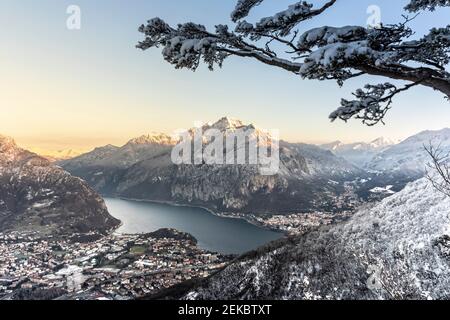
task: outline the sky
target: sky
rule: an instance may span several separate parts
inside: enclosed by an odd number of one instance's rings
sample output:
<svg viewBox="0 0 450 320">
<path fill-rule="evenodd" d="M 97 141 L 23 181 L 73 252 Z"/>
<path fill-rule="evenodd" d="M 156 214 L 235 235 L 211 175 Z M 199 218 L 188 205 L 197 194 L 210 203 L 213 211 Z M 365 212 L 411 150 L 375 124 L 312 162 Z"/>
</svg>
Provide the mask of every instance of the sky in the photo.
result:
<svg viewBox="0 0 450 320">
<path fill-rule="evenodd" d="M 192 127 L 198 121 L 208 122 L 227 116 L 241 119 L 264 129 L 278 129 L 283 139 L 295 142 L 321 143 L 338 140 L 346 142 L 369 141 L 381 136 L 397 140 L 428 129 L 439 129 L 450 126 L 450 106 L 441 93 L 425 88 L 417 88 L 396 98 L 386 124 L 369 128 L 356 121 L 331 123 L 327 116 L 338 106 L 341 98 L 351 98 L 351 92 L 369 82 L 376 83 L 387 79 L 366 78 L 352 79 L 341 88 L 333 81 L 324 82 L 304 80 L 293 74 L 248 59 L 232 58 L 226 60 L 223 68 L 211 73 L 204 65 L 195 72 L 175 69 L 164 61 L 159 50 L 140 51 L 134 47 L 143 36 L 136 29 L 148 19 L 159 16 L 171 24 L 193 21 L 211 28 L 216 24 L 231 24 L 229 17 L 236 1 L 232 0 L 41 0 L 0 0 L 0 134 L 13 136 L 20 145 L 30 148 L 46 148 L 50 150 L 73 148 L 84 149 L 111 143 L 121 145 L 131 138 L 151 132 L 172 132 L 178 129 Z M 383 23 L 400 22 L 406 0 L 341 0 L 327 13 L 300 26 L 300 32 L 323 25 L 366 25 L 368 17 L 367 8 L 371 5 L 379 5 Z M 410 24 L 419 36 L 434 26 L 446 26 L 450 16 L 450 9 L 440 9 L 436 13 L 423 13 Z M 293 0 L 266 0 L 264 4 L 254 10 L 249 18 L 252 22 L 286 8 Z M 69 16 L 66 11 L 69 5 L 78 5 L 81 10 L 81 30 L 69 30 L 65 24 Z"/>
</svg>

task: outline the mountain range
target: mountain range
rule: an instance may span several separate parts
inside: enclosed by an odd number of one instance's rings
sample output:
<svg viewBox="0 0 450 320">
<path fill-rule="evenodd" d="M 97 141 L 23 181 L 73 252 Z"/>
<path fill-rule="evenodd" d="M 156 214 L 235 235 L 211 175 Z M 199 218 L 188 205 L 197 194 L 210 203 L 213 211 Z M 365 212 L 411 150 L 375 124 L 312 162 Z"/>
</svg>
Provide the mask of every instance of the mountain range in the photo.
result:
<svg viewBox="0 0 450 320">
<path fill-rule="evenodd" d="M 414 175 L 423 175 L 426 167 L 426 163 L 430 162 L 429 156 L 425 150 L 425 148 L 431 144 L 435 146 L 440 146 L 440 148 L 444 154 L 450 153 L 450 129 L 446 128 L 438 131 L 424 131 L 408 138 L 400 143 L 390 147 L 377 154 L 371 161 L 366 164 L 365 168 L 371 170 L 379 172 L 404 173 Z"/>
<path fill-rule="evenodd" d="M 89 151 L 90 150 L 82 149 L 63 149 L 53 150 L 42 148 L 30 148 L 29 151 L 37 154 L 43 157 L 52 162 L 60 161 L 65 160 L 71 159 L 81 155 Z"/>
<path fill-rule="evenodd" d="M 146 135 L 131 140 L 122 147 L 108 145 L 71 159 L 59 162 L 64 169 L 88 182 L 92 187 L 103 195 L 142 200 L 158 201 L 206 207 L 216 212 L 225 213 L 280 214 L 300 212 L 349 210 L 369 199 L 379 199 L 401 190 L 408 183 L 424 176 L 427 155 L 423 147 L 432 138 L 443 141 L 442 146 L 450 151 L 450 129 L 420 133 L 398 144 L 382 137 L 369 143 L 344 144 L 339 142 L 319 146 L 279 141 L 280 161 L 279 172 L 271 176 L 260 175 L 259 165 L 242 165 L 174 164 L 171 159 L 172 148 L 178 143 L 177 138 L 162 133 Z M 225 117 L 202 127 L 202 132 L 212 129 L 219 130 L 226 139 L 239 129 L 253 129 L 267 141 L 264 131 L 251 124 L 246 124 L 239 120 Z M 235 149 L 248 148 L 249 141 L 239 142 Z M 209 137 L 203 135 L 201 139 L 207 146 Z M 193 133 L 197 128 L 192 128 L 188 132 Z"/>
<path fill-rule="evenodd" d="M 344 144 L 339 141 L 327 144 L 321 145 L 321 147 L 328 150 L 367 171 L 395 175 L 409 175 L 413 177 L 418 178 L 425 173 L 426 165 L 430 160 L 425 148 L 431 144 L 439 147 L 444 154 L 450 152 L 450 129 L 446 128 L 441 130 L 427 130 L 414 135 L 396 144 L 391 140 L 384 138 L 379 138 L 369 143 L 360 143 Z"/>
<path fill-rule="evenodd" d="M 450 128 L 437 131 L 424 131 L 396 144 L 381 138 L 367 144 L 362 143 L 347 145 L 339 143 L 320 146 L 279 141 L 280 163 L 278 174 L 268 176 L 261 174 L 259 164 L 222 165 L 194 164 L 174 164 L 171 159 L 172 149 L 180 140 L 165 134 L 151 134 L 132 139 L 122 147 L 107 145 L 73 158 L 55 163 L 18 147 L 11 138 L 0 136 L 0 232 L 23 231 L 45 235 L 67 236 L 75 233 L 106 232 L 118 226 L 120 222 L 109 215 L 100 194 L 118 197 L 200 206 L 222 213 L 275 214 L 300 213 L 315 211 L 353 210 L 346 196 L 367 193 L 383 193 L 381 202 L 362 205 L 352 217 L 341 223 L 318 227 L 298 236 L 286 237 L 240 257 L 221 271 L 206 279 L 193 281 L 161 293 L 158 297 L 195 299 L 450 299 L 450 244 L 449 219 L 450 199 L 436 190 L 424 176 L 426 164 L 429 160 L 423 146 L 430 144 L 439 145 L 444 152 L 450 152 Z M 223 118 L 218 121 L 204 125 L 201 130 L 216 129 L 226 139 L 239 129 L 255 129 L 268 144 L 268 134 L 252 125 L 235 119 Z M 248 148 L 250 141 L 236 142 L 235 149 Z M 204 148 L 212 143 L 210 137 L 203 135 Z"/>
<path fill-rule="evenodd" d="M 375 155 L 387 149 L 395 144 L 395 142 L 389 139 L 383 137 L 379 137 L 381 138 L 376 139 L 369 143 L 362 142 L 347 144 L 342 143 L 341 141 L 337 141 L 330 143 L 321 145 L 322 148 L 332 151 L 336 155 L 344 158 L 348 161 L 354 164 L 359 167 L 364 168 L 369 161 L 372 160 Z"/>
<path fill-rule="evenodd" d="M 110 216 L 103 200 L 100 195 L 91 188 L 81 179 L 73 176 L 61 168 L 53 164 L 49 160 L 18 147 L 12 138 L 0 136 L 0 232 L 19 231 L 42 235 L 72 235 L 76 233 L 84 233 L 95 232 L 104 233 L 119 225 L 119 221 Z"/>
<path fill-rule="evenodd" d="M 154 134 L 131 140 L 122 147 L 107 146 L 98 148 L 87 154 L 59 163 L 66 170 L 84 179 L 95 189 L 105 195 L 144 200 L 172 202 L 206 207 L 217 212 L 266 213 L 305 212 L 309 210 L 328 209 L 335 206 L 336 199 L 345 192 L 344 182 L 353 179 L 361 173 L 361 169 L 328 151 L 317 146 L 304 144 L 294 144 L 283 141 L 279 141 L 280 161 L 280 171 L 275 175 L 269 176 L 261 175 L 258 164 L 227 165 L 189 164 L 175 165 L 171 159 L 171 151 L 177 141 L 165 134 Z M 239 129 L 254 129 L 265 141 L 269 138 L 252 124 L 246 124 L 238 120 L 225 117 L 215 122 L 203 125 L 202 132 L 212 129 L 219 130 L 225 140 Z M 234 149 L 248 148 L 249 141 L 238 141 Z M 208 142 L 208 137 L 202 135 L 202 141 Z M 194 128 L 188 132 L 195 132 Z"/>
</svg>

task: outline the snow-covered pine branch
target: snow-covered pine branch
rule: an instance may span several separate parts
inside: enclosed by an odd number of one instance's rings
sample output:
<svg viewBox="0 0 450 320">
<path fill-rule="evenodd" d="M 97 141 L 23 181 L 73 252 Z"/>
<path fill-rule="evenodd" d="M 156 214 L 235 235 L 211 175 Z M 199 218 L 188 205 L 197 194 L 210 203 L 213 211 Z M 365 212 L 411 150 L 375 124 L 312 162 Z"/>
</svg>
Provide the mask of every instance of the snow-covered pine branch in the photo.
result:
<svg viewBox="0 0 450 320">
<path fill-rule="evenodd" d="M 383 122 L 384 117 L 391 107 L 392 101 L 395 95 L 407 90 L 411 87 L 420 84 L 418 83 L 413 83 L 402 88 L 398 88 L 392 84 L 388 83 L 373 85 L 366 85 L 364 89 L 359 89 L 353 94 L 357 99 L 350 101 L 342 99 L 340 107 L 329 116 L 332 121 L 339 119 L 346 121 L 352 118 L 360 119 L 366 124 L 370 126 Z"/>
<path fill-rule="evenodd" d="M 232 12 L 231 17 L 233 21 L 234 22 L 238 22 L 237 21 L 246 17 L 250 12 L 252 8 L 262 3 L 264 1 L 262 0 L 238 0 L 234 11 Z"/>
<path fill-rule="evenodd" d="M 405 9 L 412 12 L 416 12 L 422 10 L 429 10 L 433 11 L 434 10 L 438 7 L 450 6 L 450 0 L 411 0 L 409 4 L 407 5 Z"/>
<path fill-rule="evenodd" d="M 271 34 L 276 33 L 278 36 L 283 37 L 289 35 L 293 28 L 303 21 L 310 19 L 322 13 L 332 6 L 338 0 L 331 0 L 321 7 L 315 10 L 313 4 L 309 3 L 305 1 L 301 1 L 289 6 L 286 10 L 279 12 L 272 16 L 263 18 L 258 22 L 254 26 L 244 20 L 242 22 L 246 24 L 248 29 L 247 34 Z"/>
<path fill-rule="evenodd" d="M 163 58 L 177 68 L 186 68 L 195 71 L 202 61 L 212 70 L 217 66 L 221 67 L 225 59 L 230 56 L 237 56 L 255 59 L 265 64 L 277 67 L 296 74 L 306 79 L 326 80 L 333 79 L 342 85 L 346 80 L 366 74 L 379 76 L 408 82 L 403 89 L 398 89 L 391 84 L 367 85 L 365 90 L 358 90 L 355 94 L 357 101 L 342 100 L 341 107 L 330 115 L 331 120 L 340 119 L 347 121 L 351 118 L 362 119 L 365 124 L 372 125 L 382 121 L 390 107 L 394 96 L 417 85 L 429 87 L 441 92 L 450 98 L 450 75 L 446 68 L 450 62 L 450 26 L 436 27 L 419 40 L 411 40 L 414 33 L 408 26 L 409 19 L 394 25 L 383 25 L 378 28 L 367 28 L 360 26 L 347 26 L 341 27 L 323 26 L 300 33 L 296 30 L 302 22 L 324 13 L 336 4 L 336 0 L 323 1 L 317 6 L 305 1 L 296 2 L 286 9 L 271 16 L 263 18 L 253 24 L 245 20 L 253 7 L 263 4 L 264 0 L 238 0 L 236 7 L 231 16 L 236 25 L 233 31 L 226 25 L 217 25 L 214 31 L 208 31 L 204 26 L 190 22 L 172 27 L 158 17 L 150 20 L 138 29 L 146 38 L 136 46 L 143 50 L 155 47 L 162 47 Z M 433 10 L 438 7 L 450 6 L 450 0 L 411 0 L 406 9 L 410 11 Z M 284 52 L 278 52 L 271 46 L 275 42 L 285 47 Z"/>
</svg>

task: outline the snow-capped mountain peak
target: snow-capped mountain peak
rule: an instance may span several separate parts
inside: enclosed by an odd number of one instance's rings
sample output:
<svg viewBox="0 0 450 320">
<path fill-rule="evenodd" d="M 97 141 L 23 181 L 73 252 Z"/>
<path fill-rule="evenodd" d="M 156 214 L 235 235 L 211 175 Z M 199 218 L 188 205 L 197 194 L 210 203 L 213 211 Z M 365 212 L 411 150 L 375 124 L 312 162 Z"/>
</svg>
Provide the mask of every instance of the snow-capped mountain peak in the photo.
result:
<svg viewBox="0 0 450 320">
<path fill-rule="evenodd" d="M 0 170 L 2 165 L 6 165 L 14 161 L 22 151 L 16 144 L 14 140 L 14 139 L 11 138 L 7 136 L 0 135 Z"/>
<path fill-rule="evenodd" d="M 162 133 L 149 133 L 151 134 L 143 135 L 141 136 L 130 140 L 127 144 L 130 145 L 147 145 L 151 144 L 164 145 L 175 145 L 177 142 L 174 138 L 166 134 Z"/>
<path fill-rule="evenodd" d="M 382 151 L 395 144 L 392 140 L 382 137 L 381 137 L 374 140 L 369 143 L 361 142 L 345 144 L 340 141 L 336 141 L 328 144 L 321 145 L 322 148 L 331 151 L 337 155 L 344 158 L 354 164 L 360 167 L 364 167 L 368 161 L 369 161 L 378 153 Z"/>
<path fill-rule="evenodd" d="M 233 118 L 228 117 L 224 117 L 215 122 L 210 122 L 206 124 L 201 127 L 203 136 L 203 143 L 206 145 L 212 140 L 204 134 L 209 130 L 219 130 L 223 135 L 225 140 L 229 137 L 234 137 L 238 130 L 242 130 L 242 133 L 251 140 L 257 141 L 257 145 L 262 146 L 270 146 L 274 147 L 274 142 L 279 141 L 278 135 L 274 135 L 271 131 L 261 129 L 250 123 L 248 124 L 241 120 Z M 189 131 L 190 134 L 194 134 L 198 128 L 191 128 Z M 241 145 L 237 148 L 244 147 L 248 142 L 241 142 Z"/>
<path fill-rule="evenodd" d="M 241 128 L 245 126 L 243 122 L 241 120 L 228 117 L 224 117 L 212 124 L 207 125 L 206 127 L 217 129 L 221 131 L 231 130 L 235 130 Z"/>
<path fill-rule="evenodd" d="M 392 140 L 384 137 L 379 137 L 368 144 L 374 148 L 382 148 L 390 146 L 395 144 L 396 143 Z"/>
<path fill-rule="evenodd" d="M 340 148 L 345 145 L 340 141 L 339 140 L 326 144 L 322 145 L 322 148 L 332 151 L 336 150 Z"/>
<path fill-rule="evenodd" d="M 14 139 L 11 138 L 7 136 L 0 135 L 0 153 L 3 153 L 7 151 L 12 149 L 16 149 L 17 147 L 16 143 L 15 143 Z"/>
</svg>

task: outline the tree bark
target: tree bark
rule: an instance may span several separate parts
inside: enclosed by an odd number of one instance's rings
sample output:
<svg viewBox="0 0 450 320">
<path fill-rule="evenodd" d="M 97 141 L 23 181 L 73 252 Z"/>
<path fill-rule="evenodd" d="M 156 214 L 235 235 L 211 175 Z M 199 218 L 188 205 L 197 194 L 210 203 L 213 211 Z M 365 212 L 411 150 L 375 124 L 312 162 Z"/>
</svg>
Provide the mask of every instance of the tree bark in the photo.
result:
<svg viewBox="0 0 450 320">
<path fill-rule="evenodd" d="M 371 75 L 382 76 L 393 79 L 409 81 L 413 82 L 417 82 L 424 86 L 432 88 L 443 93 L 448 97 L 450 97 L 450 79 L 442 78 L 437 71 L 427 68 L 418 68 L 416 69 L 402 66 L 402 70 L 401 71 L 386 69 L 377 68 L 370 65 L 359 65 L 354 68 L 361 70 L 366 73 Z"/>
</svg>

